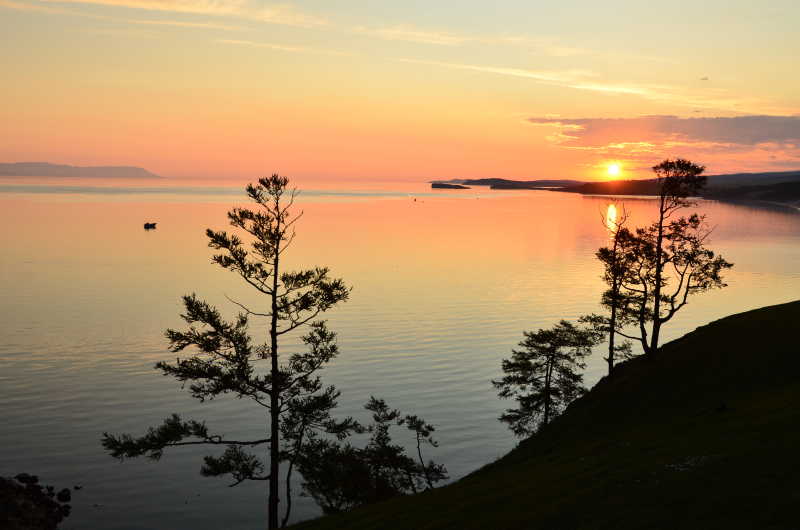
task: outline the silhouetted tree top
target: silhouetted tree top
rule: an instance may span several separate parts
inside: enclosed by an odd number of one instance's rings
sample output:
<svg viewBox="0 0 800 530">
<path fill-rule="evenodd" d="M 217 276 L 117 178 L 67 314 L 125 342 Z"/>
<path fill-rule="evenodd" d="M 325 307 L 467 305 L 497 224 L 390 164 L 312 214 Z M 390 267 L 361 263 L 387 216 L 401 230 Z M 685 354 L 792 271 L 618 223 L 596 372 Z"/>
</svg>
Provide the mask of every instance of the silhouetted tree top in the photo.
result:
<svg viewBox="0 0 800 530">
<path fill-rule="evenodd" d="M 614 339 L 616 335 L 638 342 L 646 355 L 658 351 L 661 327 L 689 302 L 689 296 L 726 286 L 723 273 L 734 265 L 705 246 L 712 232 L 705 222 L 705 216 L 694 213 L 687 216 L 678 216 L 677 212 L 694 204 L 689 198 L 698 194 L 705 184 L 704 167 L 683 159 L 668 159 L 653 167 L 660 189 L 656 219 L 649 225 L 632 229 L 622 225 L 614 235 L 611 245 L 601 248 L 596 254 L 604 267 L 604 279 L 609 288 L 603 295 L 601 302 L 610 312 L 610 316 L 593 314 L 583 317 L 582 321 L 609 333 L 609 359 L 616 357 Z M 631 349 L 623 343 L 621 354 L 628 357 Z M 609 361 L 609 373 L 613 368 L 613 362 Z"/>
<path fill-rule="evenodd" d="M 323 385 L 318 372 L 338 355 L 336 336 L 318 316 L 349 297 L 350 289 L 341 279 L 331 278 L 326 267 L 316 267 L 294 271 L 283 271 L 281 258 L 294 240 L 296 223 L 303 216 L 292 211 L 297 191 L 288 189 L 288 178 L 274 174 L 246 187 L 246 194 L 255 205 L 251 208 L 233 208 L 227 214 L 230 224 L 243 235 L 207 229 L 208 246 L 215 250 L 212 261 L 237 275 L 264 298 L 258 308 L 228 299 L 241 310 L 233 319 L 225 319 L 217 308 L 192 294 L 183 296 L 185 330 L 166 330 L 170 351 L 177 353 L 189 351 L 189 356 L 155 364 L 157 369 L 181 382 L 197 400 L 205 401 L 227 393 L 248 400 L 267 410 L 266 436 L 239 440 L 212 433 L 204 422 L 183 419 L 175 413 L 141 436 L 103 434 L 102 444 L 111 455 L 120 459 L 141 456 L 159 460 L 167 447 L 204 444 L 224 446 L 224 453 L 204 457 L 201 473 L 205 476 L 232 476 L 232 487 L 246 480 L 268 481 L 268 529 L 278 528 L 279 474 L 281 461 L 286 463 L 284 527 L 288 522 L 291 510 L 291 478 L 295 463 L 305 444 L 319 434 L 342 438 L 361 427 L 351 418 L 336 420 L 331 416 L 340 394 L 336 387 Z M 306 332 L 301 338 L 302 350 L 279 356 L 279 338 L 302 327 Z M 256 342 L 251 333 L 251 321 L 260 321 L 266 330 L 267 342 Z M 250 451 L 262 444 L 269 446 L 265 459 Z"/>
<path fill-rule="evenodd" d="M 680 158 L 667 159 L 652 168 L 656 176 L 659 186 L 659 209 L 656 224 L 662 227 L 672 216 L 678 210 L 692 206 L 694 202 L 689 198 L 695 196 L 705 187 L 707 179 L 703 174 L 705 167 Z"/>
<path fill-rule="evenodd" d="M 499 418 L 518 436 L 530 436 L 541 426 L 547 425 L 554 417 L 562 412 L 570 402 L 584 393 L 582 370 L 586 367 L 584 359 L 591 354 L 592 348 L 602 340 L 602 333 L 592 328 L 581 328 L 563 319 L 554 327 L 533 332 L 524 331 L 524 338 L 519 344 L 519 349 L 512 350 L 512 358 L 502 360 L 503 377 L 491 382 L 499 391 L 498 396 L 505 399 L 513 399 L 519 404 L 517 408 L 507 409 Z"/>
<path fill-rule="evenodd" d="M 348 443 L 314 436 L 305 446 L 297 462 L 302 475 L 304 493 L 312 497 L 326 514 L 338 513 L 355 507 L 433 488 L 434 484 L 447 478 L 447 472 L 445 467 L 430 460 L 426 462 L 423 457 L 422 445 L 438 446 L 438 442 L 432 438 L 435 427 L 416 415 L 403 415 L 399 410 L 390 408 L 384 400 L 373 397 L 363 407 L 371 413 L 372 423 L 360 430 L 370 434 L 366 447 L 358 448 Z M 407 455 L 403 447 L 393 442 L 390 430 L 394 426 L 404 426 L 414 433 L 417 444 L 417 460 Z"/>
<path fill-rule="evenodd" d="M 666 159 L 652 168 L 661 184 L 661 195 L 679 207 L 679 200 L 695 195 L 706 186 L 707 178 L 704 174 L 705 166 L 695 164 L 685 159 L 677 158 L 673 159 Z"/>
</svg>

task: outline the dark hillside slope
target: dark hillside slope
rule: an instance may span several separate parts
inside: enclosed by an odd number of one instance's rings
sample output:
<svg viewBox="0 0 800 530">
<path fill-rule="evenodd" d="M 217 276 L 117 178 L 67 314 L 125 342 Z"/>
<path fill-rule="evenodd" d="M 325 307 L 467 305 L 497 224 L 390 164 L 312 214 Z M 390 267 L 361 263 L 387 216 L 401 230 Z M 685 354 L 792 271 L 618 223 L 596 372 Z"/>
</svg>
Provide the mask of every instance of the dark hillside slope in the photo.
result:
<svg viewBox="0 0 800 530">
<path fill-rule="evenodd" d="M 418 528 L 487 529 L 521 528 L 560 529 L 800 529 L 800 352 L 795 327 L 800 320 L 800 301 L 735 315 L 716 321 L 664 346 L 654 358 L 641 358 L 622 364 L 613 377 L 605 378 L 547 429 L 496 462 L 447 487 L 413 497 L 401 498 L 346 514 L 304 523 L 300 528 L 414 529 Z"/>
<path fill-rule="evenodd" d="M 725 188 L 713 189 L 702 195 L 707 198 L 722 200 L 759 201 L 765 201 L 785 203 L 800 203 L 800 181 L 796 182 L 785 182 L 768 185 L 733 187 L 735 188 Z"/>
</svg>

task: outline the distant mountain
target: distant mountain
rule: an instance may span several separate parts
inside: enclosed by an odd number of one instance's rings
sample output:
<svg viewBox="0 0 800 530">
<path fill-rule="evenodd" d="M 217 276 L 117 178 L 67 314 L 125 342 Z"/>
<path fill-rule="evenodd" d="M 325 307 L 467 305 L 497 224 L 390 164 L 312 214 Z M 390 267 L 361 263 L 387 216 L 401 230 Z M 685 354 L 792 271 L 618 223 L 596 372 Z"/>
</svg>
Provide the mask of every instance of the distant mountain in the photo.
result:
<svg viewBox="0 0 800 530">
<path fill-rule="evenodd" d="M 750 201 L 754 200 L 776 202 L 793 205 L 800 203 L 800 171 L 748 173 L 709 175 L 706 187 L 701 193 L 702 198 L 721 200 L 741 200 Z M 659 184 L 654 178 L 645 180 L 623 180 L 585 183 L 577 186 L 568 187 L 564 191 L 586 194 L 603 195 L 641 195 L 650 196 L 659 194 Z"/>
<path fill-rule="evenodd" d="M 800 170 L 793 171 L 773 172 L 751 173 L 743 173 L 712 175 L 708 175 L 708 188 L 719 188 L 733 186 L 744 186 L 774 184 L 786 182 L 795 182 L 800 181 Z"/>
<path fill-rule="evenodd" d="M 584 194 L 605 195 L 657 195 L 659 192 L 659 185 L 655 179 L 647 179 L 645 180 L 619 180 L 595 182 L 583 183 L 576 186 L 567 187 L 564 191 Z"/>
<path fill-rule="evenodd" d="M 87 167 L 53 164 L 42 162 L 21 162 L 19 163 L 0 163 L 0 176 L 26 176 L 49 177 L 94 177 L 117 178 L 162 178 L 142 168 L 130 166 L 93 166 Z"/>
<path fill-rule="evenodd" d="M 548 179 L 522 181 L 498 178 L 485 178 L 483 179 L 453 179 L 445 181 L 432 181 L 435 183 L 450 183 L 461 184 L 469 186 L 488 186 L 494 189 L 529 189 L 552 188 L 560 188 L 574 186 L 583 184 L 583 181 L 573 180 L 546 180 Z"/>
<path fill-rule="evenodd" d="M 735 186 L 710 189 L 702 195 L 705 198 L 718 200 L 739 201 L 764 201 L 785 204 L 797 207 L 800 207 L 800 179 L 794 181 L 784 182 L 755 186 Z"/>
</svg>

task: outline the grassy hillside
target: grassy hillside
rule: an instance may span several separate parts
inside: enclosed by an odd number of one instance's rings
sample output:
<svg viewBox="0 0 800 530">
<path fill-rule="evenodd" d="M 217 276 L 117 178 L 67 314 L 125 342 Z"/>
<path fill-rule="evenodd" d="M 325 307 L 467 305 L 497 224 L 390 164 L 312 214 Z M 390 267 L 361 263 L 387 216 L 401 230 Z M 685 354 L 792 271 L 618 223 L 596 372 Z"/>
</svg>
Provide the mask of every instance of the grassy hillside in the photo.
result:
<svg viewBox="0 0 800 530">
<path fill-rule="evenodd" d="M 613 377 L 603 379 L 544 432 L 528 440 L 500 460 L 447 487 L 413 497 L 407 497 L 299 525 L 303 529 L 352 528 L 356 529 L 477 528 L 606 529 L 660 528 L 669 529 L 800 529 L 800 353 L 794 327 L 800 320 L 800 301 L 735 315 L 716 321 L 664 346 L 653 358 L 638 358 L 622 365 Z"/>
</svg>

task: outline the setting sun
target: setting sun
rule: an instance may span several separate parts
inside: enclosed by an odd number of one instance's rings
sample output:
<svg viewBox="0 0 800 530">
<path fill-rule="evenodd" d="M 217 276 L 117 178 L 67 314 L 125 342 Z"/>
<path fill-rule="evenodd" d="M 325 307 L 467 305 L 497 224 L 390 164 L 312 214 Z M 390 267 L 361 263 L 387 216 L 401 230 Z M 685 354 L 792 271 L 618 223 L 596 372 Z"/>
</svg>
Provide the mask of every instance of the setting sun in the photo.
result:
<svg viewBox="0 0 800 530">
<path fill-rule="evenodd" d="M 612 164 L 608 166 L 607 172 L 610 176 L 614 177 L 619 176 L 620 172 L 620 168 L 619 164 Z"/>
</svg>

